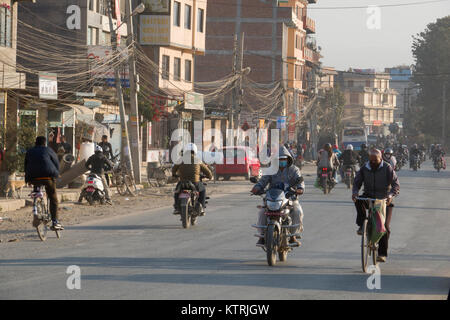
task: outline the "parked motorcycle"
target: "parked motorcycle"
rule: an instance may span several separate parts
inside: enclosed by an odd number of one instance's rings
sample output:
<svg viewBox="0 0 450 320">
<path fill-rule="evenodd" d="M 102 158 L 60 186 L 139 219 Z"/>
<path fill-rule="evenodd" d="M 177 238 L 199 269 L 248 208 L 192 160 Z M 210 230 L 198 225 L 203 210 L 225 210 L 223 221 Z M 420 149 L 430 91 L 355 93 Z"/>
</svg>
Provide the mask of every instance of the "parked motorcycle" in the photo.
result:
<svg viewBox="0 0 450 320">
<path fill-rule="evenodd" d="M 293 225 L 291 217 L 289 215 L 290 211 L 293 210 L 293 201 L 297 200 L 297 195 L 291 186 L 284 184 L 269 187 L 271 188 L 262 193 L 264 206 L 257 206 L 259 209 L 264 208 L 267 219 L 267 226 L 251 225 L 253 227 L 265 230 L 264 235 L 265 243 L 262 247 L 266 253 L 268 265 L 273 267 L 276 263 L 278 254 L 279 261 L 283 262 L 287 260 L 287 255 L 294 247 L 298 247 L 299 243 L 289 243 L 290 237 L 294 236 L 300 238 L 301 234 L 291 234 L 289 229 L 299 227 L 299 225 Z M 256 183 L 257 179 L 253 177 L 250 182 Z M 258 233 L 256 237 L 262 237 Z M 298 181 L 292 185 L 298 184 Z"/>
<path fill-rule="evenodd" d="M 81 191 L 80 196 L 78 202 L 81 203 L 85 199 L 90 205 L 94 205 L 95 202 L 99 202 L 101 204 L 106 204 L 106 198 L 105 189 L 103 185 L 101 177 L 98 174 L 90 173 L 85 182 Z"/>
<path fill-rule="evenodd" d="M 201 203 L 199 201 L 199 193 L 196 187 L 192 182 L 188 181 L 189 182 L 182 182 L 179 186 L 179 191 L 178 196 L 180 207 L 180 212 L 182 224 L 183 228 L 188 228 L 192 225 L 196 225 L 198 217 L 202 215 L 201 211 L 202 207 Z M 204 183 L 202 184 L 205 186 L 208 184 Z M 210 198 L 207 196 L 206 200 Z"/>
</svg>

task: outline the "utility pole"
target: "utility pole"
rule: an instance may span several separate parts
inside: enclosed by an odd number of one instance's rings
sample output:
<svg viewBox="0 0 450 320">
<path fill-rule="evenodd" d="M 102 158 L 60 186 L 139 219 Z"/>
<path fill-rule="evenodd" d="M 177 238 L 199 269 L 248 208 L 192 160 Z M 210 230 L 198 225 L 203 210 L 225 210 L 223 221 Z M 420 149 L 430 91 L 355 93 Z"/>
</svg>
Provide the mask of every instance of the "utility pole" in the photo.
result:
<svg viewBox="0 0 450 320">
<path fill-rule="evenodd" d="M 131 152 L 133 161 L 134 183 L 141 183 L 141 168 L 142 156 L 140 147 L 139 120 L 138 102 L 136 80 L 137 76 L 134 52 L 128 55 L 129 78 L 130 84 L 130 120 L 129 118 L 130 128 Z M 135 39 L 132 12 L 132 0 L 126 0 L 125 11 L 126 17 L 130 17 L 127 23 L 127 45 L 129 48 Z"/>
<path fill-rule="evenodd" d="M 125 118 L 125 111 L 122 90 L 119 73 L 119 67 L 117 64 L 114 68 L 115 82 L 116 89 L 119 106 L 121 123 L 121 161 L 125 161 L 126 164 L 132 176 L 133 176 L 133 171 L 132 160 L 130 151 L 128 135 L 128 131 Z M 117 55 L 118 52 L 117 47 L 117 38 L 116 31 L 113 26 L 112 13 L 111 3 L 109 0 L 107 6 L 108 10 L 109 22 L 111 33 L 111 40 L 113 55 Z"/>
<path fill-rule="evenodd" d="M 443 90 L 442 95 L 443 93 L 442 112 L 442 145 L 445 146 L 446 140 L 446 84 L 444 79 L 442 91 Z"/>
</svg>

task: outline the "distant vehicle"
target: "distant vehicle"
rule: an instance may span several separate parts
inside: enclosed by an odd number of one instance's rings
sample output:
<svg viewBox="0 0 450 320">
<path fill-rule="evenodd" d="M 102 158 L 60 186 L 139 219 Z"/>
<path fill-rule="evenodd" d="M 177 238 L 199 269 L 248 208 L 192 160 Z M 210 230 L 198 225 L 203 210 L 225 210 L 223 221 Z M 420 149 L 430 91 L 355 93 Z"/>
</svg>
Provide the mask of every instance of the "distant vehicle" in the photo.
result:
<svg viewBox="0 0 450 320">
<path fill-rule="evenodd" d="M 342 139 L 343 149 L 345 150 L 347 146 L 347 145 L 351 144 L 352 145 L 354 150 L 357 151 L 361 150 L 361 145 L 364 144 L 368 145 L 368 138 L 365 129 L 362 127 L 347 127 L 343 129 Z"/>
<path fill-rule="evenodd" d="M 248 180 L 252 177 L 256 177 L 261 178 L 262 172 L 260 162 L 255 153 L 250 148 L 246 147 L 225 147 L 219 151 L 223 154 L 223 164 L 215 164 L 215 173 L 218 181 L 221 176 L 225 180 L 229 180 L 233 176 L 244 176 Z M 231 148 L 231 152 L 232 158 L 227 158 L 227 154 Z"/>
<path fill-rule="evenodd" d="M 368 135 L 367 137 L 367 141 L 369 145 L 373 144 L 375 145 L 377 143 L 378 139 L 379 138 L 375 135 Z"/>
</svg>

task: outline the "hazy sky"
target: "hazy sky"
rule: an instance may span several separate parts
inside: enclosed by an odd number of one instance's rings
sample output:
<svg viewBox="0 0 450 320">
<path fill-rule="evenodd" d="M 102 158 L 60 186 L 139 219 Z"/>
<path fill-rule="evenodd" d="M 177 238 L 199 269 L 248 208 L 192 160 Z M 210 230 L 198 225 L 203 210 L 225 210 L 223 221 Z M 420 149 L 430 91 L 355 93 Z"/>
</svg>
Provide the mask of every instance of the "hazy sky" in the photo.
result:
<svg viewBox="0 0 450 320">
<path fill-rule="evenodd" d="M 424 30 L 427 24 L 435 21 L 439 18 L 450 15 L 450 1 L 398 7 L 380 7 L 380 30 L 370 29 L 366 26 L 370 16 L 367 12 L 367 8 L 361 9 L 318 9 L 329 7 L 365 6 L 374 5 L 386 5 L 425 2 L 430 0 L 318 0 L 317 4 L 310 4 L 308 15 L 316 21 L 316 37 L 318 46 L 322 46 L 323 65 L 334 67 L 339 70 L 345 70 L 350 67 L 359 68 L 373 68 L 379 71 L 383 71 L 385 67 L 390 67 L 401 64 L 413 64 L 414 60 L 411 52 L 412 36 Z"/>
</svg>

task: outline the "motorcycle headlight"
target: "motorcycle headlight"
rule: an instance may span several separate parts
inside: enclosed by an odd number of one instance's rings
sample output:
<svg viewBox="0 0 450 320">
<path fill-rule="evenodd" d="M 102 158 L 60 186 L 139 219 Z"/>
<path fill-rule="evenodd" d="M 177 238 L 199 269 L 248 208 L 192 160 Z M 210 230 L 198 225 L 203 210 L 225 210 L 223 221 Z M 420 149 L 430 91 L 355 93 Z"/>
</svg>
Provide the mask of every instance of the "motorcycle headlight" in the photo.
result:
<svg viewBox="0 0 450 320">
<path fill-rule="evenodd" d="M 280 209 L 282 202 L 283 201 L 267 201 L 266 203 L 268 210 L 272 211 L 276 211 Z"/>
</svg>

